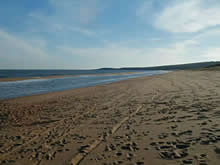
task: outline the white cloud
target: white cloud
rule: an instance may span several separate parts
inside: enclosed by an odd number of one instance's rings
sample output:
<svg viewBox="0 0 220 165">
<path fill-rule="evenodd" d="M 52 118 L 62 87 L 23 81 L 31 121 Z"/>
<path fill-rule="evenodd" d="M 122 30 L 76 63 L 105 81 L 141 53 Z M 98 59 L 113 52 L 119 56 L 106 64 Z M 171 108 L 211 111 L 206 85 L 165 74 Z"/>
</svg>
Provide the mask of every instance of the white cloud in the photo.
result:
<svg viewBox="0 0 220 165">
<path fill-rule="evenodd" d="M 68 0 L 63 1 L 57 0 L 49 0 L 49 3 L 52 10 L 51 10 L 49 14 L 48 11 L 40 10 L 42 11 L 35 11 L 31 13 L 29 13 L 29 21 L 30 29 L 29 31 L 37 32 L 58 33 L 62 33 L 69 34 L 74 32 L 91 37 L 97 34 L 97 32 L 89 27 L 92 24 L 96 21 L 97 17 L 101 14 L 105 7 L 100 2 L 100 0 L 82 0 L 78 1 Z"/>
<path fill-rule="evenodd" d="M 77 58 L 78 60 L 78 54 L 75 58 L 69 54 L 66 54 L 66 52 L 62 50 L 57 48 L 49 49 L 49 46 L 46 41 L 38 39 L 26 38 L 10 33 L 0 29 L 0 65 L 0 69 L 69 69 L 78 68 L 82 67 L 80 62 L 76 61 Z M 84 61 L 88 60 L 85 57 Z"/>
<path fill-rule="evenodd" d="M 207 39 L 210 33 L 202 34 L 191 39 L 174 43 L 167 43 L 154 48 L 145 47 L 143 44 L 137 48 L 133 47 L 128 43 L 107 42 L 104 46 L 100 47 L 79 48 L 75 48 L 66 45 L 62 46 L 58 46 L 52 50 L 48 50 L 46 41 L 26 39 L 16 36 L 4 31 L 0 30 L 0 49 L 1 53 L 0 57 L 1 59 L 0 64 L 1 68 L 20 68 L 18 69 L 27 68 L 56 68 L 60 69 L 61 68 L 65 69 L 80 68 L 88 69 L 100 67 L 132 67 L 143 66 L 141 67 L 149 66 L 173 64 L 211 60 L 219 60 L 220 49 L 215 47 L 208 47 L 201 49 L 200 46 L 200 41 Z"/>
<path fill-rule="evenodd" d="M 34 39 L 22 38 L 2 30 L 0 30 L 0 64 L 1 68 L 16 68 L 20 69 L 25 68 L 55 68 L 59 69 L 61 68 L 65 69 L 80 68 L 88 69 L 100 67 L 132 67 L 143 66 L 141 67 L 149 66 L 173 64 L 211 60 L 220 60 L 220 49 L 212 45 L 202 46 L 203 42 L 207 40 L 211 40 L 213 36 L 220 37 L 220 31 L 217 29 L 212 31 L 208 31 L 186 40 L 173 42 L 168 42 L 153 48 L 145 46 L 143 43 L 137 47 L 132 46 L 133 44 L 125 42 L 106 42 L 104 46 L 95 47 L 75 48 L 70 45 L 58 46 L 52 49 L 49 49 L 46 41 Z"/>
<path fill-rule="evenodd" d="M 40 58 L 44 58 L 46 55 L 45 51 L 43 51 L 45 44 L 45 42 L 40 40 L 29 40 L 28 42 L 23 39 L 12 35 L 7 32 L 4 31 L 0 29 L 1 47 L 1 50 L 5 50 L 11 52 L 11 51 L 16 52 L 15 54 L 20 54 L 16 51 L 19 50 L 23 53 L 20 53 L 21 54 L 23 54 L 27 56 L 32 55 L 33 53 L 39 57 Z M 10 45 L 13 47 L 13 51 L 12 49 L 2 49 L 5 47 L 2 45 L 7 45 L 6 44 Z M 40 45 L 41 45 L 42 48 L 36 47 L 36 45 L 32 45 L 30 42 L 36 43 Z M 3 53 L 6 53 L 4 52 L 0 51 Z M 7 52 L 6 54 L 8 54 Z"/>
<path fill-rule="evenodd" d="M 187 42 L 171 44 L 155 48 L 148 48 L 143 45 L 137 48 L 127 45 L 123 43 L 106 43 L 103 47 L 89 48 L 75 48 L 64 46 L 56 48 L 58 52 L 63 52 L 63 53 L 73 57 L 80 57 L 87 60 L 84 61 L 90 61 L 83 63 L 86 65 L 83 67 L 94 66 L 95 69 L 96 66 L 103 67 L 132 67 L 143 66 L 141 67 L 160 65 L 174 64 L 187 62 L 191 62 L 189 56 L 186 56 L 188 52 L 186 48 L 190 46 L 191 42 L 189 41 L 185 41 Z"/>
<path fill-rule="evenodd" d="M 220 22 L 220 2 L 215 0 L 206 1 L 204 0 L 173 0 L 160 2 L 160 7 L 155 7 L 157 2 L 152 0 L 143 2 L 141 7 L 137 8 L 136 15 L 143 20 L 148 24 L 152 24 L 154 28 L 155 28 L 169 32 L 172 32 L 169 37 L 161 38 L 164 42 L 160 42 L 160 44 L 155 48 L 153 48 L 149 51 L 145 51 L 146 56 L 151 58 L 152 63 L 155 63 L 155 59 L 158 59 L 158 63 L 166 63 L 168 60 L 168 63 L 174 63 L 195 62 L 200 61 L 219 60 L 220 55 L 218 45 L 220 36 L 220 32 L 219 28 Z M 192 33 L 194 32 L 200 32 L 198 33 Z M 187 35 L 184 33 L 189 33 Z M 152 37 L 152 41 L 154 40 Z"/>
<path fill-rule="evenodd" d="M 13 68 L 23 68 L 28 67 L 32 68 L 32 66 L 41 66 L 47 62 L 48 62 L 48 57 L 47 53 L 45 49 L 45 45 L 44 41 L 38 40 L 30 40 L 26 41 L 26 40 L 8 33 L 9 32 L 4 31 L 0 29 L 0 52 L 1 50 L 0 58 L 5 60 L 0 60 L 0 64 L 1 68 L 8 68 L 6 67 Z M 39 44 L 38 45 L 38 46 L 35 45 Z"/>
<path fill-rule="evenodd" d="M 184 0 L 182 1 L 177 1 L 174 5 L 167 7 L 161 12 L 159 14 L 156 18 L 155 22 L 153 23 L 156 28 L 171 32 L 198 32 L 205 29 L 219 25 L 220 25 L 220 6 L 214 4 L 207 1 L 201 0 Z"/>
<path fill-rule="evenodd" d="M 96 35 L 96 32 L 87 28 L 81 27 L 74 24 L 70 24 L 74 22 L 66 22 L 52 21 L 54 20 L 49 17 L 44 15 L 41 14 L 43 13 L 30 13 L 29 15 L 31 19 L 38 20 L 41 26 L 37 29 L 36 30 L 36 26 L 32 26 L 31 29 L 32 32 L 36 32 L 38 31 L 50 33 L 65 32 L 75 32 L 79 33 L 83 35 L 89 36 L 93 36 Z"/>
<path fill-rule="evenodd" d="M 195 62 L 198 61 L 216 61 L 220 60 L 220 52 L 219 45 L 220 31 L 217 27 L 216 29 L 210 30 L 208 30 L 204 32 L 194 36 L 195 37 L 190 37 L 190 39 L 187 39 L 183 41 L 180 41 L 172 45 L 176 45 L 178 47 L 183 49 L 179 51 L 182 53 L 175 52 L 179 55 L 180 53 L 186 59 L 188 59 Z"/>
<path fill-rule="evenodd" d="M 101 10 L 99 0 L 82 0 L 78 1 L 68 0 L 63 1 L 57 0 L 49 0 L 50 3 L 55 10 L 55 15 L 64 18 L 61 20 L 67 20 L 70 22 L 77 22 L 83 24 L 88 24 L 96 20 L 96 17 L 100 14 Z"/>
<path fill-rule="evenodd" d="M 147 37 L 128 38 L 125 42 L 122 37 L 119 41 L 111 38 L 104 38 L 99 36 L 104 43 L 100 47 L 100 42 L 90 45 L 86 39 L 84 44 L 79 45 L 85 48 L 79 48 L 68 40 L 63 39 L 60 43 L 58 38 L 55 42 L 47 42 L 37 38 L 43 35 L 36 36 L 27 32 L 20 35 L 7 32 L 0 29 L 0 68 L 61 68 L 65 69 L 80 68 L 114 67 L 143 66 L 147 66 L 171 64 L 212 60 L 219 60 L 219 54 L 220 50 L 218 45 L 220 36 L 220 31 L 212 26 L 220 24 L 220 7 L 216 6 L 204 5 L 201 0 L 184 0 L 182 1 L 177 1 L 171 6 L 166 8 L 156 16 L 154 14 L 152 1 L 145 1 L 145 3 L 135 15 L 143 17 L 148 21 L 152 15 L 156 18 L 149 21 L 155 20 L 154 25 L 156 27 L 171 32 L 201 32 L 186 35 L 184 34 L 172 34 L 168 37 L 159 32 L 157 36 Z M 99 4 L 99 0 L 86 0 L 78 1 L 66 0 L 64 3 L 59 0 L 49 0 L 54 10 L 49 15 L 44 12 L 31 13 L 30 16 L 34 23 L 32 27 L 38 30 L 49 33 L 57 37 L 58 32 L 62 36 L 67 35 L 71 37 L 80 37 L 74 34 L 79 33 L 88 36 L 96 36 L 102 33 L 98 29 L 94 30 L 89 28 L 90 24 L 94 23 L 101 12 Z M 49 40 L 54 38 L 44 36 Z M 57 45 L 63 42 L 63 46 Z M 213 30 L 208 30 L 211 26 Z M 148 16 L 144 16 L 147 12 Z"/>
<path fill-rule="evenodd" d="M 220 60 L 220 48 L 217 48 L 213 47 L 215 48 L 210 48 L 203 52 L 202 51 L 203 54 L 201 55 L 208 59 L 211 60 L 209 59 L 213 60 L 217 60 L 216 61 Z"/>
</svg>

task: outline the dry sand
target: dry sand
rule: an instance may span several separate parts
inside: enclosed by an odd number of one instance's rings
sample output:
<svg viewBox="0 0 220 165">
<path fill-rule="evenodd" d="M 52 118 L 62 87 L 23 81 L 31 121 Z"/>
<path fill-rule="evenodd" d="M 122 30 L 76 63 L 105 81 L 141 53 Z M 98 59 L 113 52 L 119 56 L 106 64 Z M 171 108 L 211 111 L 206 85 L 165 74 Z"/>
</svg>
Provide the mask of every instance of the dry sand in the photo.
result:
<svg viewBox="0 0 220 165">
<path fill-rule="evenodd" d="M 161 75 L 132 79 L 101 86 L 85 88 L 8 100 L 0 101 L 0 160 L 1 164 L 6 164 L 29 165 L 34 164 L 49 165 L 76 164 L 85 165 L 89 164 L 106 165 L 115 165 L 119 164 L 132 165 L 173 165 L 177 164 L 210 165 L 220 165 L 220 71 L 179 71 Z"/>
</svg>

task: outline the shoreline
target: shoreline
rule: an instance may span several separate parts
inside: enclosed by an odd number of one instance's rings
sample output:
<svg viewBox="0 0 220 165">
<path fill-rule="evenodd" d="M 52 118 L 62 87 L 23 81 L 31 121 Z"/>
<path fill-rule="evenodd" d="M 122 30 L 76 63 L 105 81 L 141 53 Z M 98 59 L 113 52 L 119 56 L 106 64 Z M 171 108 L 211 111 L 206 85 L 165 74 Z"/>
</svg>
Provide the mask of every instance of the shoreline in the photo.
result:
<svg viewBox="0 0 220 165">
<path fill-rule="evenodd" d="M 125 75 L 136 74 L 143 73 L 144 71 L 142 72 L 133 72 L 117 73 L 112 73 L 96 74 L 89 74 L 73 75 L 69 75 L 53 76 L 37 77 L 24 77 L 8 78 L 0 78 L 0 82 L 10 82 L 17 81 L 30 80 L 47 79 L 51 79 L 64 78 L 73 77 L 88 76 L 101 76 L 116 75 Z"/>
<path fill-rule="evenodd" d="M 17 97 L 13 98 L 10 98 L 0 99 L 0 103 L 3 102 L 22 102 L 28 100 L 32 100 L 31 103 L 38 102 L 40 102 L 37 100 L 43 101 L 45 97 L 46 98 L 48 99 L 52 98 L 54 99 L 60 97 L 65 97 L 65 95 L 70 95 L 74 92 L 76 91 L 80 93 L 80 92 L 85 91 L 88 89 L 93 88 L 105 87 L 105 86 L 117 84 L 126 83 L 128 81 L 133 80 L 137 80 L 143 78 L 154 78 L 161 75 L 165 75 L 170 73 L 172 72 L 166 72 L 168 73 L 157 74 L 148 76 L 144 76 L 132 78 L 127 79 L 114 82 L 107 83 L 105 84 L 101 84 L 93 86 L 82 87 L 78 88 L 69 89 L 54 91 L 43 93 L 30 95 Z M 179 72 L 177 71 L 176 71 L 174 72 Z M 143 73 L 141 72 L 140 72 L 138 73 Z"/>
<path fill-rule="evenodd" d="M 159 71 L 161 72 L 145 72 L 127 73 L 113 74 L 97 75 L 86 76 L 84 75 L 77 78 L 67 78 L 69 77 L 52 79 L 52 83 L 50 79 L 32 80 L 28 80 L 16 81 L 19 83 L 14 83 L 6 82 L 0 83 L 0 88 L 2 92 L 1 94 L 0 92 L 0 100 L 6 100 L 13 98 L 17 98 L 26 96 L 30 96 L 49 93 L 59 91 L 75 89 L 101 85 L 108 84 L 124 80 L 140 77 L 150 76 L 155 75 L 168 73 L 169 72 L 165 72 Z"/>
<path fill-rule="evenodd" d="M 220 134 L 218 130 L 220 121 L 219 115 L 220 97 L 220 91 L 218 83 L 220 80 L 220 72 L 200 71 L 177 71 L 166 74 L 135 78 L 98 86 L 55 92 L 0 101 L 0 132 L 1 136 L 0 141 L 1 146 L 0 151 L 4 153 L 0 155 L 0 161 L 12 162 L 25 165 L 37 163 L 52 165 L 64 164 L 69 164 L 77 162 L 81 165 L 92 164 L 104 165 L 103 163 L 111 164 L 119 161 L 123 164 L 150 164 L 154 165 L 171 164 L 183 164 L 191 161 L 193 165 L 197 162 L 201 162 L 213 165 L 219 163 L 218 153 L 216 152 L 216 146 L 220 145 Z"/>
</svg>

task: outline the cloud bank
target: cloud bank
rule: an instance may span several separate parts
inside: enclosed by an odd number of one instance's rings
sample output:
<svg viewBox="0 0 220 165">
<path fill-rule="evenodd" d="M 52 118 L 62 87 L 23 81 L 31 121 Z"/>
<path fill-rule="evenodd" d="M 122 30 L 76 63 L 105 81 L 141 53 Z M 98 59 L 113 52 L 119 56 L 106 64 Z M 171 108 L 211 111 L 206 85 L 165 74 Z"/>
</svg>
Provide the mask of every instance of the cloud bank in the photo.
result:
<svg viewBox="0 0 220 165">
<path fill-rule="evenodd" d="M 170 6 L 164 9 L 157 17 L 155 23 L 154 21 L 154 25 L 156 28 L 171 32 L 177 33 L 182 32 L 198 32 L 206 29 L 212 27 L 216 27 L 214 26 L 220 25 L 220 6 L 215 4 L 211 5 L 206 0 L 206 2 L 202 0 L 182 0 L 184 1 L 179 1 L 173 5 Z"/>
<path fill-rule="evenodd" d="M 220 60 L 220 51 L 218 43 L 220 42 L 220 2 L 213 0 L 208 1 L 202 0 L 186 0 L 180 1 L 174 0 L 168 1 L 150 0 L 135 1 L 119 4 L 119 1 L 83 0 L 78 1 L 66 0 L 61 2 L 60 0 L 48 0 L 47 6 L 36 8 L 22 14 L 17 18 L 25 18 L 11 21 L 21 21 L 22 27 L 20 28 L 9 25 L 10 20 L 0 22 L 0 68 L 5 69 L 83 69 L 106 67 L 141 67 L 159 65 L 216 60 Z M 119 7 L 123 6 L 123 10 Z"/>
</svg>

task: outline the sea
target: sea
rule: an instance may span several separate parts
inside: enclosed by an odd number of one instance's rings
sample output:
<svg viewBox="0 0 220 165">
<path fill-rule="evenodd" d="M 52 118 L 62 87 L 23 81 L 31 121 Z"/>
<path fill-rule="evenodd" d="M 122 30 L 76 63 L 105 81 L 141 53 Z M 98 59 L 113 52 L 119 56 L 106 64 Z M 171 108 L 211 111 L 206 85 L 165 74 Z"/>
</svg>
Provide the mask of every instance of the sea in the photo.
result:
<svg viewBox="0 0 220 165">
<path fill-rule="evenodd" d="M 0 70 L 0 78 L 20 78 L 18 77 L 27 78 L 41 78 L 39 79 L 31 79 L 15 81 L 8 81 L 0 82 L 0 100 L 20 97 L 27 96 L 35 95 L 52 92 L 59 91 L 68 90 L 76 88 L 80 88 L 99 85 L 106 84 L 128 79 L 159 74 L 163 74 L 169 71 L 160 71 L 128 70 L 114 69 L 110 69 L 104 70 L 100 69 L 98 70 Z M 49 76 L 67 76 L 65 75 L 73 76 L 72 77 L 46 78 Z M 129 74 L 118 74 L 121 73 L 126 73 L 129 72 Z"/>
</svg>

